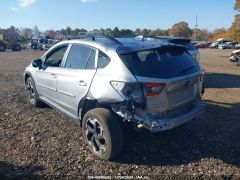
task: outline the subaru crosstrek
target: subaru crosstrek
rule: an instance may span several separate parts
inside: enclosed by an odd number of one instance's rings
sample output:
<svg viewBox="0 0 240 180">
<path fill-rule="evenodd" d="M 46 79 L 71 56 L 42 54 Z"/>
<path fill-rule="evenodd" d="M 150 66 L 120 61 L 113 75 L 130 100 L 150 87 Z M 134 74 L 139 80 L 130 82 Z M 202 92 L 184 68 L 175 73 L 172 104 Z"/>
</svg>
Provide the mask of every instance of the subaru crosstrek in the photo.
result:
<svg viewBox="0 0 240 180">
<path fill-rule="evenodd" d="M 144 41 L 133 38 L 121 38 L 117 39 L 107 36 L 105 37 L 94 37 L 76 40 L 70 40 L 61 42 L 55 45 L 49 50 L 39 59 L 35 59 L 26 69 L 24 73 L 24 80 L 28 96 L 31 104 L 38 107 L 45 103 L 67 115 L 78 123 L 83 129 L 83 133 L 84 139 L 92 153 L 97 157 L 104 160 L 111 160 L 121 153 L 123 142 L 123 134 L 122 127 L 123 121 L 131 123 L 137 128 L 143 128 L 153 132 L 159 132 L 172 129 L 185 123 L 190 120 L 197 119 L 204 109 L 204 105 L 201 101 L 201 97 L 203 93 L 202 85 L 204 80 L 204 73 L 202 69 L 199 65 L 183 46 L 175 45 L 167 42 L 155 41 Z"/>
</svg>

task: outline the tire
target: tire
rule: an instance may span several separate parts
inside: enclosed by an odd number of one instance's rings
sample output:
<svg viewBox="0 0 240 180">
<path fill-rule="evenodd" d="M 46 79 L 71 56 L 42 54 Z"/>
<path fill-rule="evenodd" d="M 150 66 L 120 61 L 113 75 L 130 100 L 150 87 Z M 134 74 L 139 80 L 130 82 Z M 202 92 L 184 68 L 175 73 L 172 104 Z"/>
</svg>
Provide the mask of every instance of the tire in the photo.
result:
<svg viewBox="0 0 240 180">
<path fill-rule="evenodd" d="M 6 49 L 6 45 L 1 43 L 0 44 L 0 52 L 4 52 Z"/>
<path fill-rule="evenodd" d="M 32 46 L 31 44 L 31 48 L 34 50 L 37 50 L 37 46 L 38 45 L 34 44 Z"/>
<path fill-rule="evenodd" d="M 121 124 L 115 114 L 113 114 L 110 110 L 103 108 L 97 108 L 87 112 L 84 116 L 83 121 L 83 132 L 84 140 L 88 147 L 95 157 L 106 161 L 115 159 L 122 152 L 123 140 L 123 135 L 121 127 Z"/>
<path fill-rule="evenodd" d="M 21 47 L 19 44 L 14 44 L 12 48 L 12 51 L 21 51 L 22 48 Z"/>
<path fill-rule="evenodd" d="M 26 81 L 25 86 L 27 94 L 29 100 L 31 105 L 37 107 L 41 107 L 43 106 L 43 102 L 39 100 L 37 92 L 35 86 L 33 79 L 30 77 L 28 77 Z"/>
<path fill-rule="evenodd" d="M 240 66 L 240 60 L 239 59 L 236 63 L 236 66 Z"/>
</svg>

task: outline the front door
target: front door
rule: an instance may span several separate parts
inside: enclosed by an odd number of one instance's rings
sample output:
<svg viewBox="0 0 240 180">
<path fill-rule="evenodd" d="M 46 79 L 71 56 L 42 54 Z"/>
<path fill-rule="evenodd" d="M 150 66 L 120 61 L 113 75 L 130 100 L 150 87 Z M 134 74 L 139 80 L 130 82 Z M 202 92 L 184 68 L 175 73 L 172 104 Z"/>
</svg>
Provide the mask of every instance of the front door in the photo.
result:
<svg viewBox="0 0 240 180">
<path fill-rule="evenodd" d="M 69 45 L 65 44 L 57 47 L 50 51 L 43 59 L 43 68 L 39 70 L 37 70 L 35 76 L 36 76 L 35 80 L 37 91 L 40 96 L 44 98 L 46 98 L 52 101 L 57 102 L 57 82 L 58 74 L 61 68 L 62 62 L 68 46 Z"/>
</svg>

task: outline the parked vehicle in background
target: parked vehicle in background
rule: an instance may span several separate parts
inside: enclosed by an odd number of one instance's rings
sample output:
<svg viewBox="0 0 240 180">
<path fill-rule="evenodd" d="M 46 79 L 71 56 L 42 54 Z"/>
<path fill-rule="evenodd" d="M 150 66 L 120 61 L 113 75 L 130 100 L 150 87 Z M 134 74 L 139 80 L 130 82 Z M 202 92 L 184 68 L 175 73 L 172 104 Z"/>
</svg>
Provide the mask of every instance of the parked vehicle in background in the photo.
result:
<svg viewBox="0 0 240 180">
<path fill-rule="evenodd" d="M 4 37 L 2 33 L 0 31 L 0 52 L 3 52 L 7 50 L 7 49 L 11 49 L 13 51 L 21 51 L 21 49 L 22 49 L 20 44 L 18 42 L 17 36 L 16 38 L 14 35 L 8 36 L 11 37 L 8 41 L 4 40 Z"/>
<path fill-rule="evenodd" d="M 35 50 L 39 49 L 42 50 L 47 50 L 51 48 L 56 42 L 55 40 L 51 39 L 47 36 L 40 36 L 36 37 L 33 37 L 32 40 L 31 44 L 31 48 Z"/>
<path fill-rule="evenodd" d="M 235 48 L 238 43 L 236 42 L 227 42 L 218 46 L 218 49 L 235 49 Z"/>
<path fill-rule="evenodd" d="M 240 49 L 240 43 L 237 43 L 235 46 L 235 48 L 236 50 Z"/>
<path fill-rule="evenodd" d="M 219 46 L 223 45 L 228 42 L 232 42 L 232 40 L 230 39 L 225 38 L 221 38 L 217 40 L 211 44 L 210 45 L 209 47 L 214 49 L 218 49 L 219 47 Z"/>
<path fill-rule="evenodd" d="M 144 41 L 133 38 L 122 38 L 117 39 L 109 36 L 92 36 L 79 40 L 75 40 L 63 41 L 55 45 L 39 59 L 34 60 L 26 69 L 24 73 L 24 80 L 30 103 L 35 106 L 40 106 L 44 102 L 66 114 L 82 126 L 84 139 L 92 153 L 97 157 L 104 160 L 110 160 L 115 158 L 121 152 L 123 145 L 123 135 L 122 126 L 123 122 L 128 122 L 134 127 L 139 129 L 144 128 L 152 132 L 159 132 L 172 129 L 198 117 L 204 111 L 204 106 L 201 101 L 201 97 L 204 91 L 203 83 L 204 81 L 204 71 L 188 52 L 184 47 L 166 42 L 158 41 Z"/>
<path fill-rule="evenodd" d="M 195 47 L 199 49 L 202 48 L 209 48 L 209 47 L 211 43 L 207 42 L 197 42 L 199 43 L 195 44 Z"/>
<path fill-rule="evenodd" d="M 237 65 L 238 67 L 240 64 L 240 50 L 236 50 L 234 51 L 233 51 L 229 59 L 231 63 L 233 63 Z"/>
<path fill-rule="evenodd" d="M 49 49 L 58 42 L 60 41 L 51 40 L 53 39 L 48 39 L 47 43 L 44 43 L 40 44 L 40 49 L 43 50 L 48 50 Z"/>
</svg>

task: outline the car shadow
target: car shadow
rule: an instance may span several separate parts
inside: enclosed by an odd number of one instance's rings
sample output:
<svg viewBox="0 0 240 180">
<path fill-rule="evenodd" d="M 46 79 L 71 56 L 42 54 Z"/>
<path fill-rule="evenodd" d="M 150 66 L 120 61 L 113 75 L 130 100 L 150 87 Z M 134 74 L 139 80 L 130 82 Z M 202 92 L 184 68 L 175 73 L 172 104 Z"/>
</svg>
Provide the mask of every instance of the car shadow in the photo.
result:
<svg viewBox="0 0 240 180">
<path fill-rule="evenodd" d="M 155 134 L 147 133 L 139 133 L 129 129 L 125 134 L 125 141 L 124 150 L 121 156 L 115 162 L 126 164 L 153 165 L 157 166 L 166 165 L 181 165 L 193 162 L 198 162 L 205 158 L 212 158 L 220 160 L 226 163 L 240 167 L 240 135 L 239 131 L 240 127 L 239 119 L 240 115 L 240 102 L 233 104 L 215 102 L 207 100 L 205 102 L 207 105 L 205 113 L 202 115 L 200 120 L 194 120 L 175 129 L 160 133 Z M 217 73 L 207 73 L 205 78 L 206 88 L 240 88 L 240 78 L 236 75 Z"/>
<path fill-rule="evenodd" d="M 0 161 L 0 179 L 27 179 L 31 178 L 32 179 L 40 179 L 41 175 L 40 175 L 43 170 L 44 170 L 42 166 L 34 166 L 30 164 L 29 165 L 21 166 L 16 166 L 14 165 L 4 161 Z"/>
<path fill-rule="evenodd" d="M 194 120 L 182 126 L 172 130 L 156 134 L 144 133 L 139 133 L 132 131 L 127 131 L 125 135 L 125 145 L 122 155 L 118 158 L 116 162 L 127 164 L 152 165 L 158 166 L 163 165 L 181 165 L 199 161 L 205 158 L 212 158 L 220 160 L 228 164 L 231 164 L 240 167 L 240 138 L 239 133 L 240 125 L 239 120 L 235 117 L 239 117 L 240 103 L 236 104 L 221 104 L 214 102 L 206 101 L 207 106 L 206 111 L 200 120 Z"/>
<path fill-rule="evenodd" d="M 236 75 L 220 73 L 206 73 L 205 82 L 205 87 L 208 88 L 240 88 L 240 75 Z"/>
</svg>

